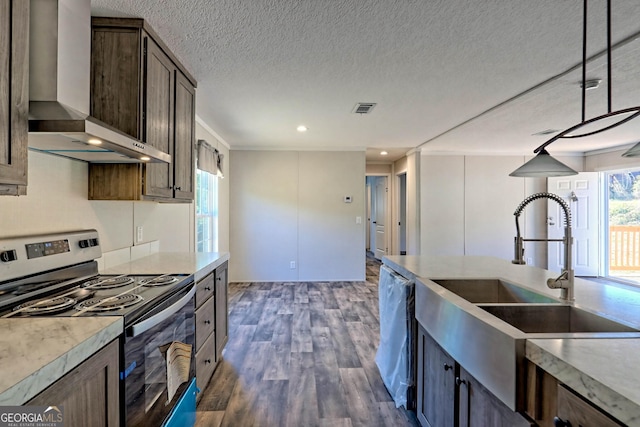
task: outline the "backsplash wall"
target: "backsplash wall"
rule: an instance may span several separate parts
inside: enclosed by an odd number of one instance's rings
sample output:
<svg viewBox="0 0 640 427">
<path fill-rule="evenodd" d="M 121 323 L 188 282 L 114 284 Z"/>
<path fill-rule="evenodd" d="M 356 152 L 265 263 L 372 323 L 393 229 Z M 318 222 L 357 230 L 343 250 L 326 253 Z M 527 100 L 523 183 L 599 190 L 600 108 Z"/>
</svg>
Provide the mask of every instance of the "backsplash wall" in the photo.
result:
<svg viewBox="0 0 640 427">
<path fill-rule="evenodd" d="M 163 204 L 152 202 L 108 201 L 91 201 L 87 199 L 88 189 L 88 168 L 85 162 L 29 151 L 29 182 L 26 196 L 5 196 L 0 198 L 0 237 L 34 234 L 92 228 L 97 229 L 101 239 L 102 251 L 107 252 L 157 240 L 161 251 L 193 251 L 193 245 L 193 204 Z M 135 230 L 137 226 L 143 226 L 143 239 L 139 242 L 135 241 Z"/>
</svg>

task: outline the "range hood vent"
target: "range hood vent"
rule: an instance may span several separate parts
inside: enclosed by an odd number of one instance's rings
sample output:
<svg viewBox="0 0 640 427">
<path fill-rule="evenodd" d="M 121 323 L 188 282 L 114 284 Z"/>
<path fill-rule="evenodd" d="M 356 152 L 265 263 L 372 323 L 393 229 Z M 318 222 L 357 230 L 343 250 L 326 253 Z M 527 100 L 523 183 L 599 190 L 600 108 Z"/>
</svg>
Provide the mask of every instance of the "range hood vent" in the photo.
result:
<svg viewBox="0 0 640 427">
<path fill-rule="evenodd" d="M 90 116 L 91 10 L 90 0 L 30 0 L 30 19 L 29 146 L 31 150 L 68 157 L 88 162 L 111 163 L 171 162 L 171 156 L 144 143 Z"/>
</svg>

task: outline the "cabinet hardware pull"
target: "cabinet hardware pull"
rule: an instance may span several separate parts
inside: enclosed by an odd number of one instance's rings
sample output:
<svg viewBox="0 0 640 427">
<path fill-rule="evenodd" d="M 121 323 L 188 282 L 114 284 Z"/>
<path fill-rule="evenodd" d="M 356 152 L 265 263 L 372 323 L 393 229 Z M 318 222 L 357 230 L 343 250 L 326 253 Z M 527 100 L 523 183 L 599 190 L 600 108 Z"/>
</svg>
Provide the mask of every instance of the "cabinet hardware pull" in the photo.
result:
<svg viewBox="0 0 640 427">
<path fill-rule="evenodd" d="M 210 359 L 206 359 L 204 362 L 206 363 L 204 364 L 210 364 L 211 362 L 211 360 Z"/>
<path fill-rule="evenodd" d="M 553 425 L 556 427 L 571 427 L 571 423 L 569 421 L 565 421 L 560 418 L 556 416 L 553 420 Z"/>
<path fill-rule="evenodd" d="M 208 325 L 212 323 L 211 322 L 210 320 L 205 320 L 204 323 Z"/>
<path fill-rule="evenodd" d="M 467 384 L 466 380 L 459 378 L 461 377 L 456 377 L 455 381 L 457 386 L 464 385 L 466 386 Z"/>
<path fill-rule="evenodd" d="M 211 289 L 211 287 L 204 287 L 205 292 L 206 291 L 210 291 Z"/>
<path fill-rule="evenodd" d="M 454 367 L 446 363 L 444 363 L 444 370 L 447 371 L 453 368 Z"/>
</svg>

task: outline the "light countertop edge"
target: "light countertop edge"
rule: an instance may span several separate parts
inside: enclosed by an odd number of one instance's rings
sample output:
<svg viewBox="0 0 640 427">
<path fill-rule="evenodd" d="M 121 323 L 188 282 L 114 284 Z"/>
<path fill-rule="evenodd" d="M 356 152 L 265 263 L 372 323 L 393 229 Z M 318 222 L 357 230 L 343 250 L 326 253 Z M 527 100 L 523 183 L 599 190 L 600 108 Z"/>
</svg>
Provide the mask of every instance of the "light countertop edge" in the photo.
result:
<svg viewBox="0 0 640 427">
<path fill-rule="evenodd" d="M 111 267 L 100 272 L 104 274 L 193 274 L 196 281 L 200 280 L 225 262 L 231 258 L 229 252 L 158 252 L 136 260 Z"/>
<path fill-rule="evenodd" d="M 637 385 L 638 375 L 633 375 L 637 370 L 637 363 L 628 356 L 640 354 L 640 339 L 533 339 L 526 341 L 525 354 L 527 358 L 589 401 L 625 424 L 631 426 L 640 426 L 640 390 Z"/>
<path fill-rule="evenodd" d="M 87 318 L 38 318 L 0 319 L 0 329 L 4 332 L 0 337 L 0 365 L 3 373 L 0 377 L 0 405 L 20 405 L 24 404 L 120 335 L 123 331 L 123 318 L 106 316 Z"/>
</svg>

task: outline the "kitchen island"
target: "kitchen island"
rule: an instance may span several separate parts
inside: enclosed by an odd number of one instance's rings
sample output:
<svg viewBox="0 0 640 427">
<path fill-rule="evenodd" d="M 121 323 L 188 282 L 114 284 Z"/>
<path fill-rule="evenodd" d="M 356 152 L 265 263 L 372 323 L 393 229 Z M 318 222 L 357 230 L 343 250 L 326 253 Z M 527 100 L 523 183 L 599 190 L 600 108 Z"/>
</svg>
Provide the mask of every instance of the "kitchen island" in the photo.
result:
<svg viewBox="0 0 640 427">
<path fill-rule="evenodd" d="M 523 342 L 522 358 L 553 376 L 560 382 L 601 410 L 627 425 L 638 425 L 640 421 L 640 394 L 636 391 L 640 378 L 640 372 L 636 369 L 631 369 L 640 359 L 637 351 L 640 341 L 637 334 L 621 334 L 624 338 L 597 337 L 593 339 L 574 334 L 569 338 L 543 338 L 529 339 L 525 333 L 518 336 L 518 330 L 507 325 L 506 329 Z M 436 292 L 447 292 L 433 281 L 448 279 L 501 279 L 543 295 L 555 298 L 559 298 L 559 291 L 546 288 L 547 278 L 555 278 L 558 274 L 534 267 L 514 264 L 508 261 L 491 257 L 455 256 L 424 257 L 418 256 L 388 256 L 383 259 L 383 263 L 403 276 L 416 281 L 416 317 L 418 321 L 426 315 L 418 295 L 428 288 Z M 640 328 L 640 292 L 632 287 L 597 283 L 593 281 L 576 279 L 574 307 L 603 316 L 631 328 Z M 470 318 L 481 318 L 490 326 L 498 326 L 501 321 L 480 310 L 470 311 Z M 521 399 L 516 402 L 506 402 L 511 409 L 515 406 L 523 413 L 531 404 Z M 527 370 L 520 363 L 517 367 L 519 377 L 527 375 Z M 521 393 L 530 385 L 523 379 Z M 464 301 L 458 304 L 462 308 L 472 306 Z M 445 336 L 447 340 L 455 341 L 455 337 Z M 460 372 L 464 371 L 464 363 L 461 362 Z M 444 318 L 444 312 L 435 317 Z M 450 325 L 451 331 L 456 326 Z M 461 381 L 459 375 L 456 380 Z"/>
</svg>

